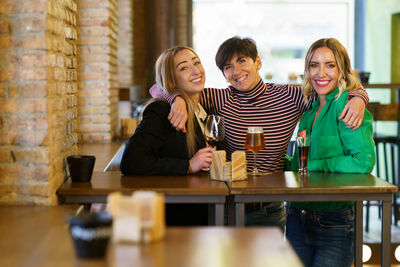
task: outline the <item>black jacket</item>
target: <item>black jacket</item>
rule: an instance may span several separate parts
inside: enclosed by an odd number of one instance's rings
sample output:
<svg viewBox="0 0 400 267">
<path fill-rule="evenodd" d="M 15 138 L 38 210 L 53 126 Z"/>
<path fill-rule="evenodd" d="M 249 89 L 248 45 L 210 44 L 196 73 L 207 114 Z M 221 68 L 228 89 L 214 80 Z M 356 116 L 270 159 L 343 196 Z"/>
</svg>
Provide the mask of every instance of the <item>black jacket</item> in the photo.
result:
<svg viewBox="0 0 400 267">
<path fill-rule="evenodd" d="M 148 105 L 143 114 L 143 118 L 132 137 L 128 141 L 123 155 L 121 161 L 120 167 L 121 171 L 124 175 L 186 175 L 188 171 L 189 161 L 186 138 L 186 134 L 173 128 L 168 119 L 170 108 L 169 104 L 164 101 L 158 100 Z M 205 146 L 205 141 L 201 129 L 196 120 L 195 124 L 195 128 L 197 136 L 196 151 Z"/>
</svg>

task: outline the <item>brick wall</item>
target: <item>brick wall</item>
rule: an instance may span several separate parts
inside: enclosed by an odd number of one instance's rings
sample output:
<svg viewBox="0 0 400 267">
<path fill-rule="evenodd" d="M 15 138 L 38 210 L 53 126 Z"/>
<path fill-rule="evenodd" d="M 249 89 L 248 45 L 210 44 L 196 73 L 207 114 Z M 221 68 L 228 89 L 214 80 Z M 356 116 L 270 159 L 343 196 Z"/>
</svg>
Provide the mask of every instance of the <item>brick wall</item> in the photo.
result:
<svg viewBox="0 0 400 267">
<path fill-rule="evenodd" d="M 0 203 L 17 204 L 40 204 L 49 205 L 57 203 L 56 190 L 64 180 L 64 172 L 63 157 L 76 152 L 77 148 L 76 122 L 77 114 L 75 93 L 77 89 L 76 81 L 77 77 L 76 69 L 77 65 L 75 40 L 77 36 L 75 27 L 77 6 L 74 0 L 59 1 L 39 0 L 0 1 Z"/>
<path fill-rule="evenodd" d="M 119 87 L 124 88 L 130 88 L 133 84 L 133 74 L 132 70 L 133 66 L 133 0 L 118 0 L 118 23 L 119 27 L 118 32 L 118 77 Z"/>
<path fill-rule="evenodd" d="M 98 1 L 91 0 L 80 0 L 78 3 L 79 14 L 78 21 L 78 35 L 79 53 L 78 58 L 79 64 L 78 81 L 78 99 L 79 125 L 78 129 L 80 142 L 110 142 L 116 133 L 117 129 L 118 115 L 118 86 L 117 77 L 118 73 L 117 66 L 117 45 L 118 27 L 117 0 L 111 0 Z"/>
<path fill-rule="evenodd" d="M 146 84 L 154 62 L 148 62 L 158 57 L 160 51 L 149 49 L 148 44 L 152 44 L 158 47 L 170 41 L 164 28 L 157 27 L 166 17 L 154 16 L 154 4 L 158 15 L 168 9 L 165 1 L 129 0 L 0 0 L 0 204 L 35 204 L 52 205 L 57 203 L 56 190 L 64 181 L 66 167 L 63 159 L 68 155 L 78 153 L 77 142 L 110 142 L 117 131 L 118 115 L 118 88 L 131 85 L 140 87 Z M 118 26 L 120 20 L 121 31 L 118 39 Z M 188 34 L 182 33 L 181 39 L 186 39 Z M 118 4 L 120 4 L 120 15 L 118 15 Z M 134 67 L 133 74 L 129 71 Z M 159 36 L 160 31 L 164 37 Z"/>
</svg>

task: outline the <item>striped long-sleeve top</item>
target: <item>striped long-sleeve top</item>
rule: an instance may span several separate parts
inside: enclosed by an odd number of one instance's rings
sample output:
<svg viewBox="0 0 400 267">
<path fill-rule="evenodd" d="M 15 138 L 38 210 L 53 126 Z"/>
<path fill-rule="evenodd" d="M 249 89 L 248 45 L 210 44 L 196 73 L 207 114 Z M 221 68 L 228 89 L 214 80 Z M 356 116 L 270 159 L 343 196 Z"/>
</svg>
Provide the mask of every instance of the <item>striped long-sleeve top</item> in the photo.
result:
<svg viewBox="0 0 400 267">
<path fill-rule="evenodd" d="M 297 123 L 303 114 L 311 105 L 311 100 L 306 105 L 300 86 L 283 85 L 279 85 L 271 83 L 264 83 L 261 78 L 254 88 L 246 92 L 240 91 L 231 86 L 225 89 L 205 88 L 202 93 L 200 102 L 208 114 L 216 114 L 224 117 L 225 123 L 225 137 L 219 145 L 219 149 L 226 150 L 227 160 L 231 161 L 231 155 L 234 151 L 239 150 L 246 151 L 247 165 L 248 171 L 251 171 L 254 165 L 254 158 L 252 152 L 246 150 L 244 145 L 247 127 L 252 126 L 258 126 L 263 128 L 266 146 L 265 149 L 261 150 L 257 153 L 257 167 L 260 172 L 282 171 L 284 166 L 285 154 L 292 135 Z M 364 90 L 357 90 L 349 93 L 349 96 L 360 96 L 368 103 L 368 96 Z M 153 90 L 150 94 L 161 96 L 167 99 L 171 103 L 176 95 L 164 95 L 166 94 Z"/>
<path fill-rule="evenodd" d="M 230 157 L 233 152 L 237 150 L 246 151 L 246 156 L 248 163 L 249 172 L 254 166 L 254 158 L 252 152 L 246 150 L 244 143 L 248 126 L 258 126 L 263 128 L 266 146 L 265 149 L 261 150 L 257 153 L 257 167 L 260 172 L 269 172 L 283 170 L 285 155 L 287 147 L 297 123 L 302 115 L 309 107 L 305 102 L 302 94 L 301 87 L 287 85 L 265 84 L 261 79 L 254 88 L 245 92 L 240 91 L 231 86 L 225 89 L 205 88 L 202 94 L 201 103 L 208 114 L 217 114 L 225 118 L 225 137 L 221 143 L 219 149 L 226 150 L 227 160 L 230 161 Z"/>
</svg>

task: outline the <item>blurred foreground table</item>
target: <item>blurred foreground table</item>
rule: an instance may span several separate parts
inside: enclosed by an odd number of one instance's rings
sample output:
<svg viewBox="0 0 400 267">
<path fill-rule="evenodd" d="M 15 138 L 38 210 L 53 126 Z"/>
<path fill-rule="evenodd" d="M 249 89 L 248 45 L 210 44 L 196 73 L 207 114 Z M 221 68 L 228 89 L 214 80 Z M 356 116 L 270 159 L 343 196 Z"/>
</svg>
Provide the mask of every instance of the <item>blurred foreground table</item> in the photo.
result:
<svg viewBox="0 0 400 267">
<path fill-rule="evenodd" d="M 0 266 L 55 266 L 62 267 L 77 266 L 88 267 L 93 266 L 100 267 L 104 266 L 167 267 L 183 266 L 188 267 L 214 267 L 272 266 L 287 267 L 302 266 L 297 256 L 288 243 L 284 241 L 283 235 L 278 228 L 244 228 L 222 227 L 193 227 L 167 228 L 166 236 L 163 240 L 148 244 L 116 244 L 110 243 L 106 257 L 99 259 L 78 259 L 75 254 L 73 243 L 67 224 L 67 216 L 76 214 L 77 206 L 37 207 L 27 206 L 0 206 L 0 231 L 1 235 L 0 250 Z"/>
<path fill-rule="evenodd" d="M 76 205 L 72 206 L 54 206 L 50 207 L 44 206 L 0 206 L 0 233 L 1 237 L 0 246 L 0 266 L 56 266 L 63 267 L 74 266 L 75 256 L 72 239 L 69 234 L 67 222 L 68 216 L 74 215 L 78 210 L 79 206 Z"/>
<path fill-rule="evenodd" d="M 200 203 L 211 204 L 214 209 L 211 215 L 215 216 L 215 225 L 224 225 L 224 207 L 226 200 L 226 196 L 230 194 L 228 188 L 224 182 L 214 181 L 210 180 L 208 172 L 201 172 L 195 175 L 181 176 L 123 176 L 120 172 L 112 171 L 107 172 L 95 171 L 90 182 L 72 182 L 69 178 L 57 191 L 60 203 L 65 204 L 106 203 L 108 194 L 118 191 L 127 194 L 132 194 L 132 192 L 139 190 L 149 190 L 164 194 L 166 203 Z"/>
<path fill-rule="evenodd" d="M 276 172 L 255 177 L 250 175 L 248 179 L 244 181 L 229 183 L 228 184 L 232 197 L 229 202 L 230 223 L 232 223 L 232 211 L 235 210 L 235 224 L 238 226 L 243 226 L 245 222 L 245 203 L 260 202 L 275 202 L 289 201 L 293 202 L 324 201 L 355 201 L 356 216 L 355 229 L 356 234 L 355 259 L 355 266 L 362 266 L 363 218 L 363 200 L 377 200 L 382 201 L 382 266 L 390 266 L 391 240 L 391 206 L 393 193 L 399 191 L 396 186 L 372 175 L 368 174 L 317 173 L 311 172 L 309 176 L 300 177 L 294 172 Z"/>
<path fill-rule="evenodd" d="M 289 243 L 284 240 L 282 232 L 277 228 L 264 227 L 260 228 L 206 227 L 196 227 L 182 228 L 167 228 L 165 239 L 159 242 L 137 246 L 120 244 L 111 246 L 108 252 L 108 261 L 116 266 L 154 266 L 173 267 L 177 266 L 198 267 L 216 267 L 220 266 L 239 267 L 247 266 L 256 267 L 276 266 L 283 267 L 288 267 L 303 266 L 293 249 L 290 247 Z"/>
</svg>

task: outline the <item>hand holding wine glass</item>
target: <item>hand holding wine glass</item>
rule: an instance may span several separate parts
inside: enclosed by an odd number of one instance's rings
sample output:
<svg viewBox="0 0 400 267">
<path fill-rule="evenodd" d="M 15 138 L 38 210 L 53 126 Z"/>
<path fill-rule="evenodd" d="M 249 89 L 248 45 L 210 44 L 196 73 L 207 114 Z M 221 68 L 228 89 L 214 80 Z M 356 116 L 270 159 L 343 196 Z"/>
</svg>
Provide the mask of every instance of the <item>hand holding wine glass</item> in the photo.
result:
<svg viewBox="0 0 400 267">
<path fill-rule="evenodd" d="M 223 117 L 215 115 L 208 115 L 206 121 L 204 131 L 204 135 L 207 142 L 210 146 L 214 148 L 217 146 L 218 142 L 223 140 L 224 136 L 224 121 Z"/>
<path fill-rule="evenodd" d="M 264 149 L 265 147 L 265 139 L 263 129 L 262 127 L 248 127 L 245 141 L 245 145 L 246 149 L 250 150 L 254 155 L 254 165 L 253 172 L 252 170 L 253 175 L 258 175 L 259 173 L 257 167 L 257 155 L 258 151 Z"/>
<path fill-rule="evenodd" d="M 189 160 L 190 172 L 191 173 L 195 173 L 201 170 L 209 170 L 209 167 L 212 161 L 212 154 L 215 150 L 211 147 L 205 147 L 203 148 L 198 150 L 194 156 Z"/>
</svg>

